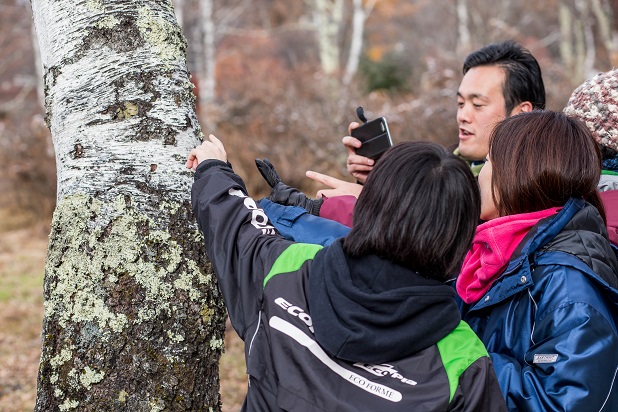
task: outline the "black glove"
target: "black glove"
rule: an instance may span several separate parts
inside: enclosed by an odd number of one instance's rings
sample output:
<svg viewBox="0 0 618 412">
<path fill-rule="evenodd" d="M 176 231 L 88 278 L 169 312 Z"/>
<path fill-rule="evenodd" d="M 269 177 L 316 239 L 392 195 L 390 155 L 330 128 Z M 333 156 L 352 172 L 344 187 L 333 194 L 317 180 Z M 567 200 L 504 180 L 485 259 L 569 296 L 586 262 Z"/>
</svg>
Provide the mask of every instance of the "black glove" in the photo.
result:
<svg viewBox="0 0 618 412">
<path fill-rule="evenodd" d="M 288 206 L 301 206 L 311 214 L 319 217 L 319 212 L 324 199 L 312 199 L 308 197 L 298 189 L 288 186 L 282 182 L 274 167 L 268 159 L 255 159 L 256 166 L 266 181 L 272 188 L 271 194 L 266 198 L 273 202 Z"/>
<path fill-rule="evenodd" d="M 281 180 L 276 171 L 274 167 L 268 159 L 255 159 L 256 166 L 263 177 L 270 186 L 273 187 L 278 183 L 282 181 Z"/>
</svg>

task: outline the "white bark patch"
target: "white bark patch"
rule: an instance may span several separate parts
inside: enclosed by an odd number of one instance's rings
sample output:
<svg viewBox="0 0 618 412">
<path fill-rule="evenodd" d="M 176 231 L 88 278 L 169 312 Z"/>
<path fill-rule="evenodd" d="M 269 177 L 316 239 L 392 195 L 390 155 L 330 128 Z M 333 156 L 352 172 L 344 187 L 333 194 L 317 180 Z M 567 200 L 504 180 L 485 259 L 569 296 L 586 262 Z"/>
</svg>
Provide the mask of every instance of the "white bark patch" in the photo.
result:
<svg viewBox="0 0 618 412">
<path fill-rule="evenodd" d="M 137 198 L 137 203 L 157 202 L 155 193 L 162 188 L 172 189 L 171 196 L 177 200 L 187 197 L 191 181 L 189 177 L 178 182 L 178 176 L 186 173 L 184 161 L 188 152 L 200 141 L 201 133 L 193 108 L 192 85 L 189 81 L 184 58 L 185 43 L 177 25 L 167 19 L 174 18 L 171 9 L 134 8 L 108 13 L 100 2 L 78 1 L 66 9 L 68 2 L 42 2 L 35 15 L 46 76 L 48 122 L 53 135 L 58 168 L 58 200 L 70 193 L 102 194 L 104 199 L 127 193 Z M 113 34 L 119 24 L 134 25 L 129 39 L 115 38 Z M 60 21 L 43 18 L 50 14 L 67 16 Z M 91 27 L 86 34 L 83 26 Z M 162 60 L 167 68 L 162 71 Z"/>
</svg>

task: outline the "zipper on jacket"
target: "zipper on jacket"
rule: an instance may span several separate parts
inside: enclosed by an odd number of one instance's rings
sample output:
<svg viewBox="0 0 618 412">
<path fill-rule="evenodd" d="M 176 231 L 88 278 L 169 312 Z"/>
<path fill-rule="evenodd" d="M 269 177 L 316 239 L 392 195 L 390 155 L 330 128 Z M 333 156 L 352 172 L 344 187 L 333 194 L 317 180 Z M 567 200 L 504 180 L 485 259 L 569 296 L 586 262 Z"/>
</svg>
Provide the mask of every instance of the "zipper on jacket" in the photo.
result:
<svg viewBox="0 0 618 412">
<path fill-rule="evenodd" d="M 618 366 L 615 371 L 614 376 L 612 380 L 608 394 L 604 402 L 599 411 L 600 412 L 603 410 L 609 399 L 611 395 L 618 371 Z"/>
<path fill-rule="evenodd" d="M 537 304 L 532 295 L 530 291 L 530 288 L 527 289 L 527 290 L 529 297 L 533 304 L 535 309 L 535 312 L 533 316 L 533 320 L 530 337 L 530 340 L 533 345 L 535 345 L 535 343 L 533 339 L 533 336 L 535 328 L 535 324 L 536 312 L 538 309 L 538 308 Z"/>
<path fill-rule="evenodd" d="M 248 356 L 250 356 L 252 348 L 253 343 L 261 326 L 261 309 L 258 314 L 258 320 L 256 330 L 252 337 L 250 342 Z M 250 388 L 251 384 L 251 376 L 252 375 L 248 374 L 248 385 Z"/>
</svg>

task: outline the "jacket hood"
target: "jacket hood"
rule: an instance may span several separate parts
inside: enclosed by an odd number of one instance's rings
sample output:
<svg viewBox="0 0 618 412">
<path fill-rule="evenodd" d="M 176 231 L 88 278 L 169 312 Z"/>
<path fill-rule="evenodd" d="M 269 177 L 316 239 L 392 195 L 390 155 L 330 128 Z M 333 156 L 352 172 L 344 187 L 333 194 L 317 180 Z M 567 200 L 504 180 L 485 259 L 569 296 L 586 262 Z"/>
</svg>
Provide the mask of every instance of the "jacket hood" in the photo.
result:
<svg viewBox="0 0 618 412">
<path fill-rule="evenodd" d="M 606 226 L 597 209 L 582 199 L 571 198 L 554 218 L 541 222 L 534 228 L 529 233 L 521 243 L 512 260 L 507 268 L 506 273 L 510 272 L 526 257 L 540 250 L 559 251 L 574 255 L 589 267 L 606 283 L 613 288 L 618 287 L 618 262 L 609 242 Z"/>
<path fill-rule="evenodd" d="M 401 266 L 373 255 L 357 258 L 346 257 L 342 248 L 343 239 L 339 239 L 330 246 L 323 249 L 315 257 L 309 273 L 308 301 L 316 339 L 323 348 L 333 356 L 348 361 L 378 364 L 399 359 L 431 346 L 449 334 L 460 323 L 460 316 L 455 300 L 455 292 L 452 287 L 438 281 L 424 278 L 417 273 Z"/>
<path fill-rule="evenodd" d="M 565 226 L 547 246 L 547 250 L 559 250 L 573 254 L 585 263 L 606 282 L 614 288 L 618 288 L 618 262 L 609 242 L 606 226 L 597 209 L 589 204 L 585 203 L 579 207 Z"/>
</svg>

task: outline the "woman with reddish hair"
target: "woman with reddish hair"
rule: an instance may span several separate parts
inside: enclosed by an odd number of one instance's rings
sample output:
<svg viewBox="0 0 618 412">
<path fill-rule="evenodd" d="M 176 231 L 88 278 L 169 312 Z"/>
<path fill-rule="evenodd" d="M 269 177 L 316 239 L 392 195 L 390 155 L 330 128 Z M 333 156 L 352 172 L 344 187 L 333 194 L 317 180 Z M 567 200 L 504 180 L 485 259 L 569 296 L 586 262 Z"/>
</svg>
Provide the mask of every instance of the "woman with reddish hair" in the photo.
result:
<svg viewBox="0 0 618 412">
<path fill-rule="evenodd" d="M 491 357 L 509 410 L 526 411 L 571 410 L 576 411 L 618 411 L 618 385 L 615 380 L 618 369 L 618 262 L 608 239 L 603 206 L 597 188 L 601 171 L 601 156 L 596 142 L 584 124 L 561 113 L 539 111 L 514 116 L 499 123 L 491 136 L 488 158 L 478 178 L 481 191 L 481 219 L 487 222 L 480 225 L 456 283 L 457 291 L 462 301 L 462 316 L 486 346 Z"/>
</svg>

